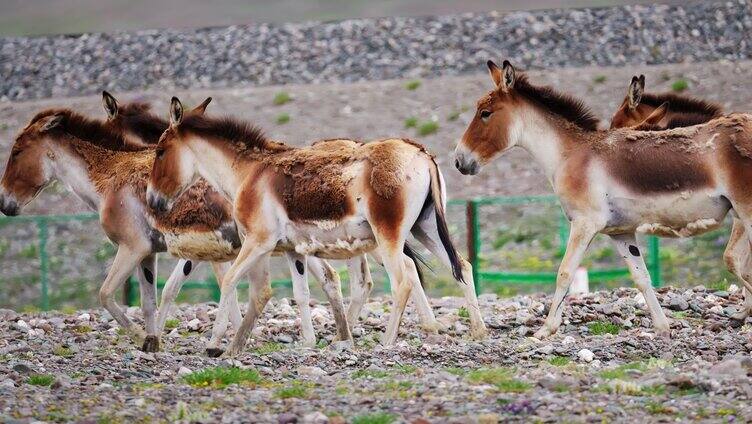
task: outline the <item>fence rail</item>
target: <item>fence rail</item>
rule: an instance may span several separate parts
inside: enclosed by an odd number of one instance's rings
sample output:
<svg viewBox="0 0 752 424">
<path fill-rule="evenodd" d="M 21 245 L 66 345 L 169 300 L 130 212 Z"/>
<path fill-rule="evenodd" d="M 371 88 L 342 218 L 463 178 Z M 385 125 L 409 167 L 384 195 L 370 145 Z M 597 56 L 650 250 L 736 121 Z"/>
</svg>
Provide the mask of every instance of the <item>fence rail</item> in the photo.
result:
<svg viewBox="0 0 752 424">
<path fill-rule="evenodd" d="M 481 252 L 482 246 L 480 216 L 481 208 L 490 207 L 516 206 L 539 203 L 548 204 L 558 204 L 557 198 L 551 194 L 546 196 L 513 196 L 481 198 L 466 200 L 454 200 L 449 202 L 450 207 L 465 206 L 467 238 L 466 242 L 469 259 L 472 265 L 476 292 L 481 293 L 485 283 L 493 285 L 506 283 L 525 284 L 550 284 L 556 281 L 557 272 L 518 272 L 481 269 Z M 38 233 L 40 296 L 39 307 L 43 310 L 50 310 L 49 293 L 49 258 L 47 248 L 49 232 L 49 223 L 98 220 L 98 215 L 92 212 L 84 214 L 50 215 L 20 216 L 16 217 L 0 217 L 0 224 L 33 223 L 37 226 Z M 651 235 L 648 239 L 648 266 L 654 286 L 660 286 L 662 282 L 660 268 L 660 250 L 659 239 Z M 625 268 L 587 270 L 591 281 L 606 281 L 628 277 L 630 272 Z M 219 289 L 216 281 L 213 276 L 207 280 L 186 282 L 184 289 L 208 289 L 214 300 L 219 300 Z M 559 253 L 563 255 L 570 225 L 559 207 L 557 223 L 557 234 L 559 241 Z M 129 278 L 124 289 L 124 302 L 129 305 L 133 305 L 138 297 L 137 286 Z M 291 280 L 274 280 L 271 285 L 291 287 Z M 157 282 L 159 287 L 163 287 L 164 279 Z"/>
</svg>

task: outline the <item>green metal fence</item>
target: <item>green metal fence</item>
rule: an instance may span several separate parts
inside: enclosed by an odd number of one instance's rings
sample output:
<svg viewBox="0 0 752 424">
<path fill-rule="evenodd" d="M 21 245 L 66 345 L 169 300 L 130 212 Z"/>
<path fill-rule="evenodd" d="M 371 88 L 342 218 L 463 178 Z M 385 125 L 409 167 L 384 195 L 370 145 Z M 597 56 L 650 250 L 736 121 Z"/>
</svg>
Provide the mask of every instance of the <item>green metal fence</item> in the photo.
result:
<svg viewBox="0 0 752 424">
<path fill-rule="evenodd" d="M 480 263 L 481 255 L 481 229 L 480 218 L 481 208 L 525 205 L 538 203 L 549 204 L 558 204 L 556 196 L 548 196 L 516 196 L 481 198 L 466 200 L 454 200 L 449 202 L 449 207 L 465 207 L 467 238 L 467 249 L 469 260 L 473 266 L 473 274 L 477 293 L 481 293 L 484 286 L 507 283 L 528 284 L 555 284 L 557 272 L 514 272 L 499 270 L 481 269 Z M 93 213 L 83 214 L 26 216 L 12 217 L 0 217 L 0 224 L 17 223 L 34 223 L 38 230 L 38 245 L 40 262 L 39 271 L 41 295 L 39 305 L 42 310 L 50 310 L 49 293 L 49 259 L 47 249 L 49 223 L 77 221 L 89 221 L 98 219 L 98 215 Z M 659 239 L 651 235 L 648 239 L 648 266 L 655 287 L 662 284 L 660 268 Z M 588 270 L 589 279 L 593 281 L 607 281 L 629 277 L 629 271 L 625 268 L 612 268 L 610 269 Z M 209 290 L 214 300 L 218 301 L 220 292 L 216 281 L 213 276 L 204 281 L 187 281 L 183 287 L 187 289 L 202 289 Z M 558 226 L 557 230 L 560 253 L 564 251 L 568 236 L 569 224 L 559 208 Z M 138 284 L 129 279 L 124 288 L 124 302 L 132 306 L 138 298 Z M 273 280 L 272 286 L 291 287 L 291 280 Z M 158 279 L 158 287 L 164 287 L 164 279 Z"/>
</svg>

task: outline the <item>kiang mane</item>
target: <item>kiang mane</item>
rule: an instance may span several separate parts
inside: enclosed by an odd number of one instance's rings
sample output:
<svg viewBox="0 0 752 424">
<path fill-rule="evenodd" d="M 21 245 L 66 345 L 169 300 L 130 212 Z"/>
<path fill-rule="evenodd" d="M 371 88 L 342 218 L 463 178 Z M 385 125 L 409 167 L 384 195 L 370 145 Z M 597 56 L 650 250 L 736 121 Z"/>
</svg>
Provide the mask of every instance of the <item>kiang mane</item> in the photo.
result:
<svg viewBox="0 0 752 424">
<path fill-rule="evenodd" d="M 168 125 L 167 121 L 159 117 L 151 112 L 151 104 L 140 102 L 133 102 L 120 107 L 118 114 L 118 122 L 122 129 L 128 128 L 141 139 L 147 143 L 156 145 L 163 132 L 167 129 Z"/>
<path fill-rule="evenodd" d="M 658 107 L 668 101 L 671 112 L 706 115 L 706 119 L 721 116 L 723 112 L 722 107 L 718 104 L 687 96 L 678 95 L 673 93 L 662 93 L 658 94 L 646 93 L 642 95 L 640 102 L 649 106 Z"/>
<path fill-rule="evenodd" d="M 102 121 L 88 118 L 69 109 L 48 109 L 37 114 L 31 121 L 32 124 L 43 118 L 54 115 L 58 115 L 63 117 L 62 121 L 57 125 L 48 131 L 52 134 L 55 134 L 63 137 L 76 139 L 105 149 L 119 151 L 135 151 L 144 149 L 128 145 L 121 132 L 104 124 Z"/>
<path fill-rule="evenodd" d="M 260 128 L 250 123 L 230 117 L 214 118 L 199 114 L 190 114 L 185 117 L 179 126 L 181 130 L 187 131 L 206 139 L 217 139 L 225 141 L 233 145 L 238 151 L 238 153 L 252 153 L 259 150 L 270 152 L 286 151 L 292 149 L 292 147 L 276 142 L 269 140 Z"/>
<path fill-rule="evenodd" d="M 548 86 L 536 86 L 531 84 L 525 74 L 518 74 L 514 84 L 514 91 L 531 101 L 537 103 L 542 107 L 550 112 L 559 116 L 585 130 L 594 131 L 598 128 L 599 121 L 592 112 L 582 101 L 571 96 L 557 91 L 553 88 Z"/>
</svg>

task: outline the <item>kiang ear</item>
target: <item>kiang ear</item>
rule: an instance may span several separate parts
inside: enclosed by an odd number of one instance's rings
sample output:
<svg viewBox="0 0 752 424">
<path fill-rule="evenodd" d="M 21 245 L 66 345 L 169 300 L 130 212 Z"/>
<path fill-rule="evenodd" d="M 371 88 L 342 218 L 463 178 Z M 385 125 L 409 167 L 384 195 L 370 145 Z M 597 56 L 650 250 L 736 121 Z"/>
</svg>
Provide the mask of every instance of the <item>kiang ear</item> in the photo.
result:
<svg viewBox="0 0 752 424">
<path fill-rule="evenodd" d="M 641 77 L 633 76 L 630 84 L 628 89 L 627 98 L 627 104 L 630 109 L 635 109 L 639 105 L 644 89 L 644 75 L 641 75 Z"/>
<path fill-rule="evenodd" d="M 501 86 L 502 90 L 507 91 L 513 88 L 516 80 L 516 72 L 514 68 L 508 60 L 504 60 L 502 67 L 502 77 Z"/>
<path fill-rule="evenodd" d="M 182 121 L 183 117 L 183 105 L 177 97 L 172 97 L 171 101 L 170 110 L 170 125 L 175 126 L 179 125 Z"/>
<path fill-rule="evenodd" d="M 669 109 L 669 102 L 665 102 L 657 108 L 645 119 L 641 125 L 644 124 L 653 125 L 657 125 L 666 115 Z"/>
<path fill-rule="evenodd" d="M 490 75 L 497 89 L 500 85 L 502 80 L 502 71 L 492 60 L 488 60 L 487 65 L 489 69 Z"/>
<path fill-rule="evenodd" d="M 40 131 L 45 132 L 43 131 L 48 131 L 58 126 L 63 122 L 64 116 L 61 114 L 54 114 L 56 115 L 51 115 L 41 119 L 40 122 Z"/>
<path fill-rule="evenodd" d="M 112 119 L 116 117 L 118 113 L 118 104 L 116 99 L 107 91 L 102 91 L 102 100 L 104 108 L 107 114 L 108 119 Z"/>
<path fill-rule="evenodd" d="M 212 100 L 212 97 L 207 97 L 202 103 L 195 107 L 192 111 L 193 113 L 204 114 L 207 107 Z"/>
</svg>

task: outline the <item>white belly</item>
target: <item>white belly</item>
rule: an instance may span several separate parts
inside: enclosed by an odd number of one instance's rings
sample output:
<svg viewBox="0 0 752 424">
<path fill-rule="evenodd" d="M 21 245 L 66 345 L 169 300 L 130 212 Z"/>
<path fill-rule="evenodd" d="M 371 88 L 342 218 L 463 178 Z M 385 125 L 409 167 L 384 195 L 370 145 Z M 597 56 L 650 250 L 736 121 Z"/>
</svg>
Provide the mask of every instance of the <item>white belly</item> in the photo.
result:
<svg viewBox="0 0 752 424">
<path fill-rule="evenodd" d="M 708 189 L 673 193 L 637 196 L 618 193 L 606 196 L 605 205 L 608 215 L 606 233 L 635 232 L 657 235 L 665 237 L 688 237 L 710 231 L 719 227 L 730 208 L 729 201 L 713 190 Z"/>
<path fill-rule="evenodd" d="M 301 223 L 288 223 L 285 229 L 285 237 L 278 248 L 286 250 L 293 250 L 302 255 L 309 255 L 327 259 L 345 259 L 371 251 L 377 246 L 376 241 L 370 226 L 362 216 L 358 216 L 340 221 L 321 221 Z"/>
</svg>

